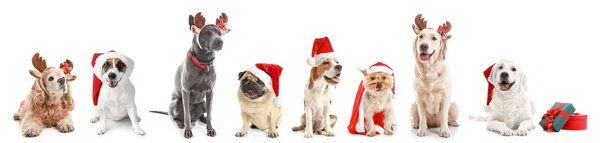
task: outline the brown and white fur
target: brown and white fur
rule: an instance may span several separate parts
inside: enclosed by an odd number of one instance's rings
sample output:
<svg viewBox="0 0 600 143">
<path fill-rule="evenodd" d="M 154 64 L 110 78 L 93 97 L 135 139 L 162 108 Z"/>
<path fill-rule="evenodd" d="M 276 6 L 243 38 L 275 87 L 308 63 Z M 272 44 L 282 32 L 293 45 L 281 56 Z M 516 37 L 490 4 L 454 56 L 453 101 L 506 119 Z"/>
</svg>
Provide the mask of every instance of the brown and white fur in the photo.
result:
<svg viewBox="0 0 600 143">
<path fill-rule="evenodd" d="M 450 137 L 449 126 L 460 126 L 457 122 L 458 114 L 458 106 L 453 102 L 451 102 L 451 79 L 450 81 L 448 66 L 445 61 L 447 47 L 446 43 L 451 37 L 451 35 L 443 35 L 435 30 L 427 27 L 427 22 L 418 14 L 415 19 L 415 25 L 413 25 L 413 29 L 416 35 L 413 45 L 413 50 L 416 62 L 414 69 L 415 74 L 414 83 L 414 88 L 417 94 L 416 101 L 411 108 L 411 112 L 413 128 L 417 129 L 416 136 L 426 136 L 429 127 L 440 127 L 439 135 L 442 137 Z M 448 32 L 452 26 L 448 21 L 441 27 Z"/>
<path fill-rule="evenodd" d="M 314 132 L 327 136 L 336 136 L 332 128 L 337 120 L 336 116 L 330 114 L 331 106 L 331 98 L 336 88 L 336 86 L 339 82 L 339 78 L 341 73 L 342 67 L 336 58 L 328 58 L 322 63 L 312 68 L 310 73 L 310 77 L 305 87 L 304 94 L 304 104 L 305 114 L 301 118 L 301 125 L 292 128 L 293 131 L 299 131 L 303 129 L 305 138 L 312 138 Z"/>
<path fill-rule="evenodd" d="M 69 82 L 76 80 L 76 75 L 65 74 L 65 72 L 61 69 L 66 66 L 72 68 L 72 62 L 67 59 L 64 64 L 60 63 L 60 68 L 54 67 L 47 67 L 45 60 L 37 53 L 32 57 L 32 62 L 36 70 L 29 70 L 30 75 L 36 79 L 29 94 L 25 100 L 21 102 L 17 113 L 13 115 L 13 120 L 20 120 L 22 135 L 26 137 L 35 137 L 40 135 L 41 131 L 45 128 L 49 128 L 54 127 L 63 133 L 66 133 L 74 131 L 74 127 L 70 112 L 73 111 L 75 104 L 71 95 Z"/>
<path fill-rule="evenodd" d="M 378 72 L 367 74 L 367 70 L 361 70 L 361 71 L 365 77 L 364 80 L 364 85 L 366 90 L 364 100 L 362 101 L 364 104 L 364 113 L 366 120 L 367 136 L 371 137 L 376 136 L 377 133 L 373 119 L 373 116 L 378 112 L 383 111 L 385 115 L 384 124 L 384 135 L 393 135 L 394 132 L 392 128 L 392 125 L 395 119 L 392 101 L 392 95 L 391 90 L 393 86 L 393 78 L 391 75 L 384 72 Z"/>
</svg>

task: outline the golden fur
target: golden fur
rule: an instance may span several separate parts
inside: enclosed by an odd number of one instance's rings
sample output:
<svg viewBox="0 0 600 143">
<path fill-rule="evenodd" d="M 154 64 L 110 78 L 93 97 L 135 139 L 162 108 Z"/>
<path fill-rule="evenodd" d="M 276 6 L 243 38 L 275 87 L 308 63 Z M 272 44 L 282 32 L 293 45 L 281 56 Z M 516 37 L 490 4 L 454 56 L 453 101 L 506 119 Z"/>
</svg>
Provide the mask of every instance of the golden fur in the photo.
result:
<svg viewBox="0 0 600 143">
<path fill-rule="evenodd" d="M 70 114 L 73 110 L 75 106 L 74 101 L 71 95 L 69 82 L 70 82 L 76 79 L 76 75 L 65 75 L 61 69 L 54 67 L 46 68 L 42 71 L 30 70 L 30 74 L 36 79 L 27 98 L 21 102 L 18 111 L 13 116 L 13 120 L 21 120 L 22 135 L 26 137 L 35 137 L 40 135 L 41 131 L 45 128 L 49 128 L 54 127 L 61 132 L 65 133 L 74 131 L 74 126 Z M 51 76 L 56 76 L 56 82 L 61 76 L 65 80 L 66 92 L 62 95 L 50 94 L 55 93 L 62 94 L 63 92 L 50 88 L 54 84 L 58 84 L 55 82 L 49 82 L 47 79 Z M 37 53 L 34 57 L 39 56 Z M 43 69 L 36 67 L 38 70 Z M 44 63 L 45 68 L 45 60 Z"/>
<path fill-rule="evenodd" d="M 428 127 L 440 127 L 439 135 L 442 137 L 450 137 L 449 126 L 460 126 L 457 122 L 458 114 L 458 107 L 455 102 L 451 102 L 451 83 L 449 75 L 448 67 L 445 61 L 447 48 L 446 42 L 453 36 L 449 35 L 443 35 L 437 31 L 430 28 L 426 28 L 426 22 L 419 14 L 415 19 L 415 25 L 413 25 L 413 29 L 417 35 L 413 43 L 413 52 L 416 61 L 414 69 L 415 76 L 414 81 L 414 88 L 417 94 L 416 101 L 411 107 L 411 120 L 414 129 L 418 129 L 416 133 L 417 136 L 426 136 Z M 431 57 L 424 60 L 418 58 L 424 53 L 422 52 L 433 51 Z M 418 48 L 420 44 L 428 44 L 428 50 L 422 51 Z M 448 32 L 451 26 L 447 21 L 443 26 Z"/>
<path fill-rule="evenodd" d="M 374 127 L 373 116 L 377 113 L 383 111 L 385 115 L 384 128 L 384 135 L 393 135 L 394 132 L 392 128 L 392 124 L 394 119 L 394 113 L 392 99 L 392 95 L 391 90 L 393 86 L 393 77 L 389 74 L 382 72 L 378 72 L 367 74 L 367 70 L 361 70 L 361 71 L 365 77 L 363 81 L 366 90 L 366 94 L 371 96 L 364 95 L 362 96 L 366 96 L 364 100 L 364 114 L 366 121 L 366 125 L 367 131 L 366 136 L 372 137 L 376 136 L 377 132 Z M 378 83 L 381 87 L 377 87 Z"/>
<path fill-rule="evenodd" d="M 241 115 L 243 120 L 243 126 L 241 130 L 235 134 L 239 137 L 245 136 L 249 128 L 249 123 L 251 123 L 261 130 L 265 130 L 268 129 L 268 137 L 274 138 L 279 136 L 276 130 L 277 127 L 281 121 L 282 111 L 282 107 L 275 106 L 273 102 L 276 97 L 274 91 L 270 90 L 266 92 L 263 96 L 254 100 L 246 97 L 240 88 L 238 88 L 237 96 L 241 109 Z M 245 72 L 240 80 L 245 79 L 252 81 L 257 81 L 260 79 L 255 76 L 249 72 Z M 267 90 L 265 86 L 264 90 Z"/>
</svg>

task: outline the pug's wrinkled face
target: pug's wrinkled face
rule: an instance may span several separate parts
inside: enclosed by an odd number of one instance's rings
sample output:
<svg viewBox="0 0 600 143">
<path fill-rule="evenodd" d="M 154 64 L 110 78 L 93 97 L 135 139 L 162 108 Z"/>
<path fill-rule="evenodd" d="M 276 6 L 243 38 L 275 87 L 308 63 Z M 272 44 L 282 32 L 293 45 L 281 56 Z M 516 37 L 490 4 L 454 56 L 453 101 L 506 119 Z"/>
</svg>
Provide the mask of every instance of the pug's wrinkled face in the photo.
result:
<svg viewBox="0 0 600 143">
<path fill-rule="evenodd" d="M 264 82 L 262 81 L 257 77 L 251 73 L 246 71 L 239 72 L 238 79 L 240 82 L 239 88 L 244 95 L 245 96 L 250 99 L 253 100 L 263 97 L 265 93 L 269 92 L 268 91 L 267 87 L 266 87 Z"/>
</svg>

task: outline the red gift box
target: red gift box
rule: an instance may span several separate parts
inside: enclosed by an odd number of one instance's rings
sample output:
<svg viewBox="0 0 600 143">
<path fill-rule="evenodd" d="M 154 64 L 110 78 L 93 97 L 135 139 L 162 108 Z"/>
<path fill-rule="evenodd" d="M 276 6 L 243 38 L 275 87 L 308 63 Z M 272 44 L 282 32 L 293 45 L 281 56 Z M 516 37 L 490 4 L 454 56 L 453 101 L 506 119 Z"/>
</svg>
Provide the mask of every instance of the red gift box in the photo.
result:
<svg viewBox="0 0 600 143">
<path fill-rule="evenodd" d="M 574 113 L 566 123 L 563 127 L 562 129 L 565 130 L 586 130 L 587 128 L 587 114 L 575 113 Z"/>
</svg>

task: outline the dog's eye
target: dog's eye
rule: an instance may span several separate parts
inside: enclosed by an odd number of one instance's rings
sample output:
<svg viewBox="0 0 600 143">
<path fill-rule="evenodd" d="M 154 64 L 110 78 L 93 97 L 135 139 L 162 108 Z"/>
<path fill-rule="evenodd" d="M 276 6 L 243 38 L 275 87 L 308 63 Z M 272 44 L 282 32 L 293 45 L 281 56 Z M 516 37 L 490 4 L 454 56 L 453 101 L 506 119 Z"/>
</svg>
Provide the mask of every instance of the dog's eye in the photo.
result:
<svg viewBox="0 0 600 143">
<path fill-rule="evenodd" d="M 120 60 L 117 64 L 117 67 L 120 68 L 124 67 L 124 63 L 121 61 Z"/>
<path fill-rule="evenodd" d="M 420 34 L 419 38 L 423 38 L 425 36 L 421 35 Z"/>
<path fill-rule="evenodd" d="M 382 80 L 386 80 L 386 77 L 382 77 Z"/>
<path fill-rule="evenodd" d="M 54 79 L 53 75 L 52 77 L 51 75 L 48 79 L 48 81 L 53 81 Z"/>
<path fill-rule="evenodd" d="M 438 39 L 435 37 L 430 38 L 435 41 L 436 40 Z"/>
<path fill-rule="evenodd" d="M 375 77 L 372 77 L 369 79 L 374 80 L 375 80 Z"/>
<path fill-rule="evenodd" d="M 328 62 L 323 62 L 323 64 L 330 64 L 330 62 L 326 61 Z"/>
<path fill-rule="evenodd" d="M 516 71 L 516 68 L 513 68 L 510 70 L 515 71 Z"/>
<path fill-rule="evenodd" d="M 502 70 L 503 68 L 503 66 L 500 66 L 499 69 Z"/>
<path fill-rule="evenodd" d="M 102 67 L 104 68 L 108 68 L 110 66 L 109 63 L 104 63 Z"/>
</svg>

